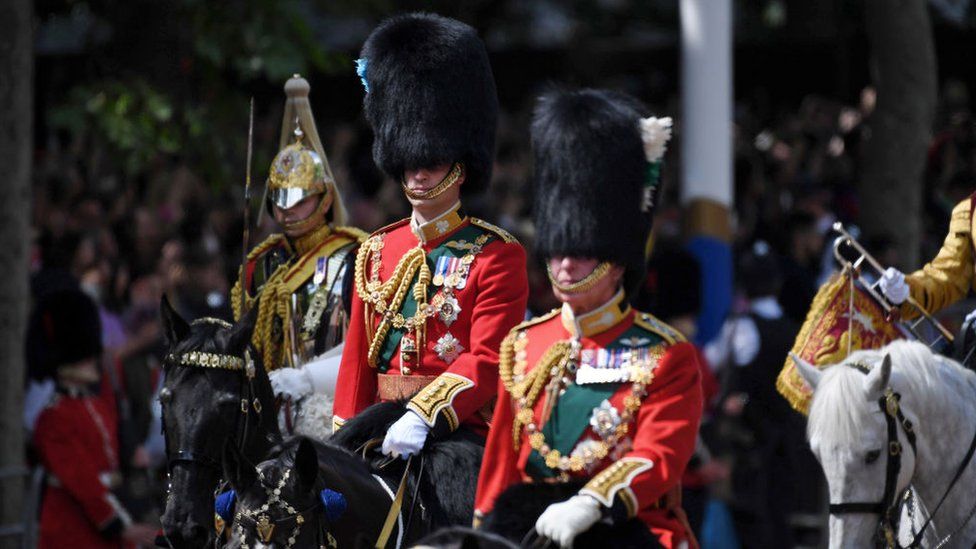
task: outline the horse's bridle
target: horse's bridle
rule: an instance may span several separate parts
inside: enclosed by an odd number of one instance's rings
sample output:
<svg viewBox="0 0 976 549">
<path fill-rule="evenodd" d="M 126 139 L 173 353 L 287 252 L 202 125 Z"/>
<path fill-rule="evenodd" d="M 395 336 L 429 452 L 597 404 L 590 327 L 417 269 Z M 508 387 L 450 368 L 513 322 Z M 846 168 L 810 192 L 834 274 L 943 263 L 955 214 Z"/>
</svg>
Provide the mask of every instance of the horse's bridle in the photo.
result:
<svg viewBox="0 0 976 549">
<path fill-rule="evenodd" d="M 257 424 L 261 422 L 262 406 L 254 388 L 254 380 L 256 372 L 255 365 L 251 357 L 251 349 L 249 343 L 242 356 L 196 351 L 191 351 L 180 354 L 169 353 L 163 362 L 172 366 L 239 371 L 241 372 L 240 411 L 234 430 L 239 450 L 243 451 L 252 427 L 251 410 L 255 411 Z M 190 449 L 180 448 L 174 452 L 170 452 L 168 437 L 165 436 L 165 414 L 163 414 L 163 427 L 167 458 L 167 472 L 171 471 L 174 465 L 181 462 L 200 465 L 219 472 L 223 469 L 219 458 L 205 455 Z M 224 328 L 231 328 L 230 323 L 217 319 L 206 318 L 193 321 L 196 323 L 203 322 L 217 324 Z"/>
<path fill-rule="evenodd" d="M 852 514 L 880 514 L 876 537 L 889 548 L 901 548 L 895 536 L 896 518 L 902 494 L 896 494 L 898 477 L 900 473 L 902 446 L 899 440 L 897 430 L 900 424 L 917 460 L 916 437 L 912 422 L 905 417 L 900 407 L 901 395 L 888 386 L 878 401 L 878 405 L 884 416 L 886 422 L 887 442 L 887 460 L 884 491 L 880 502 L 853 502 L 831 503 L 828 508 L 831 515 Z M 941 499 L 907 548 L 919 547 L 926 529 L 946 499 L 949 493 L 964 472 L 976 449 L 976 436 L 975 434 L 967 453 Z M 859 363 L 851 363 L 847 365 L 866 375 L 871 371 L 864 365 Z"/>
<path fill-rule="evenodd" d="M 234 528 L 241 542 L 241 547 L 245 549 L 249 547 L 243 528 L 246 522 L 253 523 L 258 536 L 263 543 L 270 543 L 277 527 L 281 525 L 294 522 L 294 526 L 288 539 L 284 549 L 291 549 L 295 543 L 303 525 L 313 520 L 319 525 L 316 531 L 316 547 L 327 547 L 336 548 L 339 544 L 322 522 L 316 512 L 323 504 L 319 501 L 300 511 L 281 498 L 281 493 L 292 471 L 287 469 L 275 488 L 270 488 L 265 482 L 263 474 L 259 468 L 255 467 L 260 484 L 264 487 L 268 497 L 263 506 L 254 511 L 240 510 L 234 515 Z M 267 514 L 273 504 L 287 512 L 287 516 L 272 521 Z M 306 518 L 311 514 L 312 518 Z"/>
<path fill-rule="evenodd" d="M 913 453 L 917 456 L 916 439 L 911 421 L 906 418 L 900 408 L 900 395 L 888 387 L 878 401 L 878 406 L 885 418 L 887 435 L 887 460 L 884 491 L 881 500 L 877 502 L 853 502 L 831 503 L 828 508 L 831 515 L 848 514 L 877 514 L 881 516 L 878 527 L 878 533 L 888 547 L 895 547 L 895 517 L 898 507 L 897 481 L 900 473 L 903 448 L 898 436 L 898 424 L 902 427 Z M 870 371 L 863 364 L 848 365 L 866 374 Z"/>
</svg>

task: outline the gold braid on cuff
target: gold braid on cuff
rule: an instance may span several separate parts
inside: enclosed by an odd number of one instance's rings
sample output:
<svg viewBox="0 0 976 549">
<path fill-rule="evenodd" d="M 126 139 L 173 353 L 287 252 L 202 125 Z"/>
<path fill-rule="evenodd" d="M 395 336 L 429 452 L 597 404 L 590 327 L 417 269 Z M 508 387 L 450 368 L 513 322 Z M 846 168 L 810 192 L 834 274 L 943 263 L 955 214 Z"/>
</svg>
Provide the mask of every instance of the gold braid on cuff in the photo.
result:
<svg viewBox="0 0 976 549">
<path fill-rule="evenodd" d="M 406 196 L 411 199 L 418 200 L 429 200 L 435 198 L 440 195 L 457 182 L 462 176 L 464 172 L 462 163 L 454 163 L 451 170 L 442 180 L 438 185 L 433 188 L 421 193 L 414 192 L 409 189 L 405 181 L 401 181 L 401 185 Z"/>
<path fill-rule="evenodd" d="M 559 283 L 553 274 L 551 268 L 547 264 L 547 272 L 550 283 L 559 291 L 566 294 L 578 294 L 585 293 L 591 289 L 610 272 L 611 263 L 607 262 L 602 262 L 595 267 L 591 273 L 579 281 L 567 284 Z"/>
</svg>

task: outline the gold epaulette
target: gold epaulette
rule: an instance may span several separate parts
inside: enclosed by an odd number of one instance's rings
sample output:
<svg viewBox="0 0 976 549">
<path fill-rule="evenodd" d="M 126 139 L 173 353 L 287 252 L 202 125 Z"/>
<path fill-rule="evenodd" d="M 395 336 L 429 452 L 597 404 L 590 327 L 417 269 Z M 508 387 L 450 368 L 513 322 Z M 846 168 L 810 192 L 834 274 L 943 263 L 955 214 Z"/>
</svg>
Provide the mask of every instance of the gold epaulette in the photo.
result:
<svg viewBox="0 0 976 549">
<path fill-rule="evenodd" d="M 495 225 L 481 219 L 473 217 L 469 217 L 471 224 L 493 233 L 505 243 L 518 243 L 518 240 L 511 234 L 505 230 Z"/>
<path fill-rule="evenodd" d="M 666 341 L 668 345 L 686 341 L 685 336 L 679 332 L 679 331 L 650 314 L 635 310 L 634 324 L 642 328 L 659 336 Z"/>
<path fill-rule="evenodd" d="M 267 238 L 252 249 L 247 256 L 247 261 L 251 261 L 257 258 L 268 250 L 282 243 L 285 239 L 284 235 L 280 233 L 273 233 L 267 237 Z"/>
<path fill-rule="evenodd" d="M 511 332 L 516 332 L 545 322 L 551 319 L 560 313 L 561 308 L 556 308 L 544 314 L 525 321 L 512 328 Z"/>
<path fill-rule="evenodd" d="M 336 234 L 340 234 L 348 237 L 360 243 L 364 242 L 368 238 L 369 234 L 362 230 L 355 227 L 347 226 L 337 226 L 332 229 Z"/>
<path fill-rule="evenodd" d="M 397 228 L 409 222 L 411 218 L 405 218 L 392 223 L 391 223 L 376 230 L 372 232 L 369 236 L 373 236 L 392 231 L 392 230 Z"/>
</svg>

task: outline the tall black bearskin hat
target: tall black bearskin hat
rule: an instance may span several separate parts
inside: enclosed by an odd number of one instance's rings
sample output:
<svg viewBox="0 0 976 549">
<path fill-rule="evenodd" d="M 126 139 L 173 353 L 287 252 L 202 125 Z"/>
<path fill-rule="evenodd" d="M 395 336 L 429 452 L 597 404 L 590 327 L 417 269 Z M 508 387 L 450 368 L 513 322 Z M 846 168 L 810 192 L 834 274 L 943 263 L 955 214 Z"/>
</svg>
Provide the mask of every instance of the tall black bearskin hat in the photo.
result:
<svg viewBox="0 0 976 549">
<path fill-rule="evenodd" d="M 643 118 L 647 109 L 637 100 L 627 95 L 605 90 L 584 89 L 576 91 L 556 91 L 548 93 L 537 101 L 531 131 L 535 162 L 535 221 L 537 232 L 536 251 L 543 259 L 558 256 L 588 257 L 625 266 L 624 288 L 631 294 L 643 279 L 654 204 L 658 190 L 659 165 L 670 131 L 670 119 Z"/>
<path fill-rule="evenodd" d="M 98 310 L 92 299 L 78 289 L 70 289 L 56 291 L 41 298 L 31 316 L 27 337 L 27 358 L 32 377 L 39 379 L 55 375 L 59 366 L 71 364 L 100 355 L 102 351 L 100 318 Z"/>
<path fill-rule="evenodd" d="M 461 22 L 434 14 L 414 13 L 389 18 L 373 31 L 364 45 L 357 69 L 367 92 L 364 101 L 365 115 L 374 132 L 373 156 L 378 165 L 391 177 L 400 181 L 405 170 L 461 162 L 465 165 L 466 177 L 462 189 L 469 192 L 484 189 L 490 178 L 494 153 L 498 106 L 495 84 L 485 47 L 473 28 Z"/>
</svg>

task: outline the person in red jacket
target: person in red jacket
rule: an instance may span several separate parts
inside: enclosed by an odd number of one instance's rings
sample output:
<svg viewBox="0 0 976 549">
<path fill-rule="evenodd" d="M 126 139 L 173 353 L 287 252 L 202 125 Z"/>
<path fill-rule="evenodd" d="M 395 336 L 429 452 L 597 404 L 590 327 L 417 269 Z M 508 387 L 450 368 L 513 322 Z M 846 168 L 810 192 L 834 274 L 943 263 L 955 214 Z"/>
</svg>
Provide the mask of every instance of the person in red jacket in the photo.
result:
<svg viewBox="0 0 976 549">
<path fill-rule="evenodd" d="M 535 157 L 537 252 L 546 262 L 554 295 L 563 303 L 562 308 L 518 326 L 505 338 L 500 351 L 500 387 L 477 489 L 475 524 L 488 514 L 482 526 L 491 531 L 500 520 L 490 514 L 512 485 L 578 483 L 583 487 L 566 500 L 550 504 L 534 523 L 536 532 L 566 548 L 600 521 L 622 526 L 635 516 L 647 528 L 645 546 L 682 547 L 696 543 L 678 503 L 679 480 L 694 450 L 702 408 L 701 379 L 695 350 L 678 332 L 651 315 L 632 309 L 628 300 L 642 281 L 661 157 L 670 133 L 670 119 L 642 118 L 645 108 L 630 96 L 602 90 L 554 91 L 538 100 L 532 125 L 532 140 Z"/>
<path fill-rule="evenodd" d="M 152 543 L 156 528 L 134 522 L 111 491 L 121 484 L 116 416 L 113 406 L 90 389 L 99 382 L 98 360 L 101 350 L 99 315 L 94 303 L 79 290 L 63 290 L 43 298 L 33 316 L 28 336 L 29 356 L 38 362 L 32 366 L 43 370 L 56 379 L 56 394 L 37 419 L 33 443 L 45 471 L 47 480 L 40 516 L 39 548 L 118 548 L 133 543 Z"/>
<path fill-rule="evenodd" d="M 350 325 L 339 371 L 334 409 L 334 430 L 375 402 L 409 399 L 406 413 L 390 427 L 381 448 L 386 454 L 404 457 L 418 453 L 431 433 L 442 437 L 464 424 L 485 435 L 497 388 L 499 343 L 512 327 L 524 318 L 528 290 L 524 249 L 508 232 L 464 213 L 460 195 L 486 187 L 491 173 L 498 103 L 485 47 L 471 26 L 432 14 L 408 14 L 385 21 L 369 36 L 357 65 L 366 90 L 365 115 L 375 134 L 374 158 L 387 174 L 399 182 L 412 208 L 412 216 L 379 230 L 364 242 L 357 253 Z"/>
</svg>

